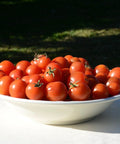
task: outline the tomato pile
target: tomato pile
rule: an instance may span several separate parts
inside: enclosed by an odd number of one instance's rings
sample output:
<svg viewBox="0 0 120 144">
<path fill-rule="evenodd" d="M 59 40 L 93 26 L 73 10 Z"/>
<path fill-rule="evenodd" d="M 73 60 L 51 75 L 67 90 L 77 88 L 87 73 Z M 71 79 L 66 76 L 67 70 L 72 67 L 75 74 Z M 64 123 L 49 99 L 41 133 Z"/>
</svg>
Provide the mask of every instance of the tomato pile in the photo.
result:
<svg viewBox="0 0 120 144">
<path fill-rule="evenodd" d="M 99 99 L 110 97 L 116 95 L 120 93 L 120 67 L 115 67 L 110 70 L 106 65 L 102 64 L 97 65 L 96 67 L 92 68 L 89 63 L 85 58 L 81 57 L 75 57 L 71 55 L 61 56 L 56 57 L 51 60 L 47 55 L 43 54 L 37 54 L 34 59 L 30 61 L 24 60 L 19 61 L 15 66 L 10 60 L 5 60 L 0 63 L 0 94 L 7 95 L 12 96 L 10 97 L 29 99 L 34 100 L 38 100 L 61 101 L 79 101 Z"/>
</svg>

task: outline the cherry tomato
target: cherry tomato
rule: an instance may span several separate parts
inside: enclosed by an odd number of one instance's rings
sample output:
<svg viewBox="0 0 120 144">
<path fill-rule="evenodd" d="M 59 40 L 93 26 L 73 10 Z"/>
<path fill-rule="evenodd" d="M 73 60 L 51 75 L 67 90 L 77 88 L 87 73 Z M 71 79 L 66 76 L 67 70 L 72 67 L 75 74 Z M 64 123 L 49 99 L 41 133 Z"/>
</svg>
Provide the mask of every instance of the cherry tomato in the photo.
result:
<svg viewBox="0 0 120 144">
<path fill-rule="evenodd" d="M 94 69 L 94 73 L 96 74 L 100 72 L 105 74 L 108 75 L 109 71 L 109 69 L 106 65 L 102 64 L 97 65 Z"/>
<path fill-rule="evenodd" d="M 69 64 L 69 66 L 70 66 L 72 62 L 71 63 L 71 58 L 73 58 L 73 56 L 71 55 L 68 55 L 64 56 L 65 60 L 66 58 Z"/>
<path fill-rule="evenodd" d="M 89 65 L 88 61 L 84 58 L 83 57 L 79 57 L 79 60 L 85 65 Z"/>
<path fill-rule="evenodd" d="M 39 59 L 37 63 L 38 67 L 42 68 L 40 69 L 45 69 L 47 65 L 51 62 L 51 59 L 49 57 L 45 56 L 44 56 L 40 58 Z"/>
<path fill-rule="evenodd" d="M 34 57 L 33 61 L 32 59 L 30 63 L 33 65 L 33 64 L 37 65 L 38 63 L 39 58 L 44 57 L 42 56 L 46 56 L 43 54 L 35 54 Z"/>
<path fill-rule="evenodd" d="M 62 71 L 61 70 L 57 68 L 51 69 L 51 68 L 50 66 L 48 71 L 47 69 L 44 74 L 44 78 L 47 83 L 50 82 L 57 81 L 61 81 L 62 79 Z"/>
<path fill-rule="evenodd" d="M 13 80 L 14 79 L 9 76 L 3 76 L 0 80 L 0 94 L 6 95 L 10 95 L 9 92 L 9 86 Z"/>
<path fill-rule="evenodd" d="M 26 82 L 27 85 L 29 82 L 29 80 L 30 76 L 28 75 L 26 75 L 22 77 L 22 79 L 25 83 Z"/>
<path fill-rule="evenodd" d="M 82 72 L 77 72 L 79 71 L 75 72 L 74 72 L 71 74 L 70 75 L 68 79 L 67 86 L 70 87 L 70 83 L 77 83 L 77 84 L 81 82 L 86 82 L 85 78 L 85 74 Z"/>
<path fill-rule="evenodd" d="M 26 60 L 23 60 L 19 61 L 16 65 L 16 69 L 18 69 L 22 70 L 24 75 L 26 75 L 26 70 L 27 68 L 30 64 L 30 62 Z"/>
<path fill-rule="evenodd" d="M 26 98 L 25 89 L 27 85 L 25 82 L 20 79 L 18 79 L 14 80 L 10 85 L 9 88 L 9 92 L 11 97 L 20 98 Z"/>
<path fill-rule="evenodd" d="M 93 90 L 92 91 L 92 98 L 94 99 L 98 99 L 107 98 L 109 96 L 109 92 L 107 86 L 105 84 L 99 83 L 95 85 Z"/>
<path fill-rule="evenodd" d="M 72 57 L 71 59 L 71 63 L 76 62 L 80 62 L 79 58 L 77 57 Z"/>
<path fill-rule="evenodd" d="M 108 85 L 112 82 L 116 82 L 120 84 L 120 78 L 115 77 L 111 77 L 107 80 L 106 84 Z"/>
<path fill-rule="evenodd" d="M 51 61 L 54 62 L 58 63 L 61 67 L 61 68 L 65 68 L 69 67 L 69 63 L 68 62 L 64 57 L 60 56 L 55 58 Z"/>
<path fill-rule="evenodd" d="M 41 74 L 32 74 L 34 75 L 30 75 L 29 79 L 29 83 L 37 83 L 39 79 L 40 80 L 43 78 L 39 75 Z"/>
<path fill-rule="evenodd" d="M 72 86 L 70 88 L 68 93 L 71 99 L 75 101 L 80 101 L 87 100 L 90 96 L 91 91 L 89 87 L 86 83 L 80 82 L 79 85 L 77 85 L 73 83 L 72 82 Z"/>
<path fill-rule="evenodd" d="M 8 60 L 5 60 L 1 62 L 0 65 L 0 70 L 1 70 L 7 74 L 5 75 L 9 75 L 10 72 L 15 69 L 15 67 L 13 63 L 12 62 Z"/>
<path fill-rule="evenodd" d="M 0 78 L 6 75 L 6 73 L 1 70 L 0 71 Z"/>
<path fill-rule="evenodd" d="M 120 78 L 120 67 L 116 67 L 114 68 L 109 72 L 108 77 L 115 77 Z"/>
<path fill-rule="evenodd" d="M 93 75 L 85 75 L 85 78 L 86 82 L 90 88 L 91 89 L 93 89 L 96 84 L 99 83 L 98 79 Z"/>
<path fill-rule="evenodd" d="M 57 82 L 51 82 L 46 85 L 46 98 L 51 101 L 62 101 L 66 99 L 67 95 L 67 89 L 64 83 L 60 81 L 55 81 Z"/>
<path fill-rule="evenodd" d="M 111 77 L 111 79 L 110 77 L 106 83 L 107 88 L 108 86 L 109 94 L 112 96 L 116 95 L 120 93 L 120 79 L 115 77 Z"/>
<path fill-rule="evenodd" d="M 36 65 L 31 65 L 27 67 L 26 72 L 27 75 L 38 74 L 42 73 L 41 72 L 41 69 Z"/>
<path fill-rule="evenodd" d="M 79 71 L 84 73 L 85 71 L 85 67 L 83 63 L 81 62 L 73 62 L 70 67 L 70 73 L 74 72 Z"/>
<path fill-rule="evenodd" d="M 40 100 L 44 99 L 45 95 L 45 87 L 43 82 L 42 84 L 39 80 L 37 83 L 31 83 L 27 85 L 26 90 L 26 95 L 29 99 L 34 100 Z"/>
<path fill-rule="evenodd" d="M 47 65 L 46 70 L 49 70 L 49 67 L 51 67 L 51 69 L 57 68 L 61 70 L 60 64 L 59 64 L 55 62 L 51 62 Z"/>
<path fill-rule="evenodd" d="M 95 76 L 98 80 L 100 83 L 104 83 L 105 84 L 106 83 L 108 78 L 106 74 L 101 72 L 97 73 Z"/>
<path fill-rule="evenodd" d="M 9 75 L 11 77 L 14 79 L 20 78 L 19 79 L 23 77 L 23 71 L 19 69 L 15 69 L 11 71 Z"/>
</svg>

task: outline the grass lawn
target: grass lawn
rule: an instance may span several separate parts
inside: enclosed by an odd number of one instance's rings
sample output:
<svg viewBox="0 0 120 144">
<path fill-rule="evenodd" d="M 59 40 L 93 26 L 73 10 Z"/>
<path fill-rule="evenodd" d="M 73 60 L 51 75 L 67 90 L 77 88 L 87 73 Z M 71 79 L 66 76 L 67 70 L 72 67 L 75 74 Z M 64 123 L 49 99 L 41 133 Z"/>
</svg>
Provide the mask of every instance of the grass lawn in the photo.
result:
<svg viewBox="0 0 120 144">
<path fill-rule="evenodd" d="M 120 57 L 119 59 L 120 51 L 120 8 L 119 10 L 120 0 L 108 0 L 102 1 L 90 0 L 92 1 L 87 0 L 83 1 L 79 0 L 51 0 L 53 1 L 45 0 L 9 0 L 1 0 L 0 3 L 0 61 L 8 59 L 15 63 L 22 59 L 32 60 L 34 53 L 40 53 L 47 52 L 50 57 L 52 58 L 59 55 L 63 56 L 67 54 L 71 54 L 74 56 L 85 57 L 90 63 L 93 67 L 98 64 L 103 63 L 107 65 L 111 68 L 115 66 L 120 66 Z"/>
</svg>

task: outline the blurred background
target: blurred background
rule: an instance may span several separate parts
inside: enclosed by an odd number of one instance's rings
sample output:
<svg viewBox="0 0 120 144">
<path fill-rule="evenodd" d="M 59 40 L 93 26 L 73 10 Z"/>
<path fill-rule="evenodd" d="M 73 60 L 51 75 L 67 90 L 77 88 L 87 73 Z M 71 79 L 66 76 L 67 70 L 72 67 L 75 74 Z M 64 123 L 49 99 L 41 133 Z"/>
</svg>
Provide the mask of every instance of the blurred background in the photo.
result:
<svg viewBox="0 0 120 144">
<path fill-rule="evenodd" d="M 93 0 L 31 0 L 1 0 L 0 3 L 0 61 L 8 59 L 15 63 L 20 60 L 24 59 L 29 60 L 33 59 L 35 53 L 40 53 L 47 52 L 48 56 L 52 58 L 56 56 L 64 56 L 68 54 L 75 56 L 83 57 L 87 59 L 92 67 L 98 64 L 103 63 L 107 65 L 110 68 L 117 66 L 120 66 L 120 4 L 120 0 L 99 0 L 101 1 Z"/>
</svg>

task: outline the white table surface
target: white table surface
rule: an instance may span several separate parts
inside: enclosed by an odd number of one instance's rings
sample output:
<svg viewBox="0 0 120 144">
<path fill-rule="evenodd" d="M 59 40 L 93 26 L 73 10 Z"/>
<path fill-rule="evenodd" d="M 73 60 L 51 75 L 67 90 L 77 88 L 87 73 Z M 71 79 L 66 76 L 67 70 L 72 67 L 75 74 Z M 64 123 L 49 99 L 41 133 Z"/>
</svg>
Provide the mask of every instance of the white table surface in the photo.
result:
<svg viewBox="0 0 120 144">
<path fill-rule="evenodd" d="M 103 113 L 97 117 L 90 121 L 84 123 L 73 125 L 56 126 L 50 125 L 46 125 L 39 123 L 40 122 L 30 120 L 30 119 L 23 116 L 18 113 L 12 108 L 7 104 L 3 102 L 0 102 L 0 144 L 120 144 L 120 101 L 116 101 Z"/>
</svg>

